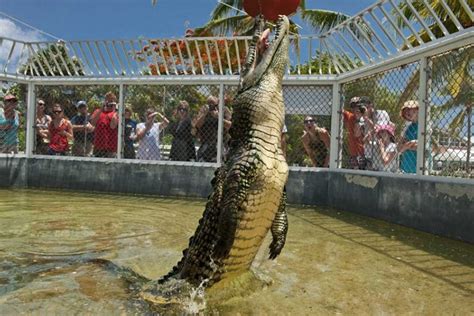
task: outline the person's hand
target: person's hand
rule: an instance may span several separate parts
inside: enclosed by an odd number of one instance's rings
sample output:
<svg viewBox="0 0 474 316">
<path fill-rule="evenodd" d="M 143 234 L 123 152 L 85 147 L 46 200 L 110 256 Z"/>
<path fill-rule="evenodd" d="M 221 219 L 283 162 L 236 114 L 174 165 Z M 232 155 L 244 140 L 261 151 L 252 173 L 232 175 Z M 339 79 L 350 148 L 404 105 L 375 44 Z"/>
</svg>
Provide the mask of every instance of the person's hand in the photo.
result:
<svg viewBox="0 0 474 316">
<path fill-rule="evenodd" d="M 89 132 L 93 132 L 94 130 L 94 126 L 93 126 L 88 122 L 85 127 L 86 131 Z"/>
<path fill-rule="evenodd" d="M 407 149 L 412 150 L 416 150 L 417 148 L 417 140 L 413 140 L 408 142 L 407 143 Z"/>
<path fill-rule="evenodd" d="M 209 112 L 209 107 L 206 105 L 205 105 L 201 107 L 199 111 L 199 116 L 203 116 L 208 114 L 207 113 Z"/>
<path fill-rule="evenodd" d="M 220 112 L 216 111 L 210 111 L 211 116 L 215 118 L 219 117 L 218 116 L 218 113 Z"/>
<path fill-rule="evenodd" d="M 379 139 L 378 137 L 377 142 L 380 147 L 384 147 L 384 144 L 382 139 L 380 137 Z"/>
</svg>

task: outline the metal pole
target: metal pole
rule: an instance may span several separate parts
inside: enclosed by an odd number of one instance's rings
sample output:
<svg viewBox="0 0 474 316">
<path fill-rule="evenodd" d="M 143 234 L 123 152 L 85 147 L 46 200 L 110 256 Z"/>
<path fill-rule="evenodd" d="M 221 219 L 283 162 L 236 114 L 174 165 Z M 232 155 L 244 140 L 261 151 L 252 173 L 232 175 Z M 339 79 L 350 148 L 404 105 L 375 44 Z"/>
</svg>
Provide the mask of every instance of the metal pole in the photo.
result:
<svg viewBox="0 0 474 316">
<path fill-rule="evenodd" d="M 224 126 L 223 122 L 224 116 L 224 84 L 220 84 L 219 87 L 219 101 L 218 122 L 218 129 L 217 134 L 218 132 L 217 147 L 217 163 L 219 166 L 222 164 L 223 142 L 223 136 Z"/>
<path fill-rule="evenodd" d="M 416 175 L 422 175 L 426 173 L 425 162 L 425 152 L 426 130 L 426 121 L 427 107 L 429 106 L 428 93 L 428 82 L 429 78 L 428 73 L 428 57 L 423 57 L 420 61 L 420 70 L 419 93 L 418 100 L 419 104 L 418 123 L 417 148 Z"/>
<path fill-rule="evenodd" d="M 118 135 L 117 154 L 117 158 L 120 159 L 122 158 L 123 149 L 124 127 L 123 129 L 124 117 L 124 85 L 120 83 L 119 88 L 119 94 L 118 115 Z"/>
<path fill-rule="evenodd" d="M 330 146 L 330 156 L 329 169 L 336 169 L 341 167 L 341 161 L 340 140 L 342 135 L 341 130 L 340 109 L 342 108 L 341 103 L 340 91 L 341 85 L 338 83 L 334 83 L 332 87 L 333 92 L 332 101 L 331 125 Z"/>
<path fill-rule="evenodd" d="M 32 158 L 35 142 L 35 137 L 36 133 L 35 124 L 35 95 L 35 84 L 31 83 L 28 83 L 27 102 L 27 106 L 26 129 L 26 146 L 25 153 L 27 158 Z"/>
</svg>

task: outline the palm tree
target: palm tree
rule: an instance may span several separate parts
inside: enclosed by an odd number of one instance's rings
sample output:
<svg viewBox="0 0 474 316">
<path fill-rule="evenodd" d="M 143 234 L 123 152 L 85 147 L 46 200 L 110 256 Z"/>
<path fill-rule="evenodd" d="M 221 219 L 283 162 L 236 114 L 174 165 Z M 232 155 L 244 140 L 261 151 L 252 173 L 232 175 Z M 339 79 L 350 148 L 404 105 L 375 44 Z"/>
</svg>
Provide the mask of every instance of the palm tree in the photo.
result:
<svg viewBox="0 0 474 316">
<path fill-rule="evenodd" d="M 253 25 L 253 18 L 243 12 L 243 0 L 222 0 L 216 6 L 211 14 L 210 20 L 203 26 L 195 30 L 195 36 L 212 35 L 226 35 L 230 33 L 241 35 L 250 35 Z M 350 16 L 342 13 L 332 11 L 311 9 L 306 9 L 305 0 L 301 0 L 298 9 L 297 14 L 299 13 L 302 19 L 310 25 L 317 33 L 325 31 L 350 18 Z M 291 21 L 290 31 L 295 34 L 299 33 L 295 22 Z M 234 10 L 235 8 L 241 11 Z"/>
</svg>

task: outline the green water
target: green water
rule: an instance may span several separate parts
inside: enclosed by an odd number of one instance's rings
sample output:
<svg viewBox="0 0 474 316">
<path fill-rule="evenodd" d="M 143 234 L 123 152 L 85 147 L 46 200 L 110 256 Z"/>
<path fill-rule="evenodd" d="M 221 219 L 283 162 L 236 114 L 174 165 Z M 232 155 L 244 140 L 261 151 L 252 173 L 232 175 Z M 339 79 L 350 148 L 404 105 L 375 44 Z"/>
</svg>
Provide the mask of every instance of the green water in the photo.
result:
<svg viewBox="0 0 474 316">
<path fill-rule="evenodd" d="M 121 266 L 126 266 L 150 278 L 157 278 L 167 272 L 177 262 L 203 211 L 204 201 L 163 199 L 143 197 L 31 190 L 0 190 L 0 315 L 125 315 L 137 313 L 129 304 L 129 297 L 122 281 L 97 265 L 87 263 L 86 259 L 95 257 L 106 258 Z M 286 245 L 280 257 L 273 261 L 267 261 L 264 251 L 256 259 L 256 270 L 273 280 L 273 284 L 243 295 L 207 305 L 206 314 L 235 315 L 326 315 L 330 314 L 361 315 L 434 315 L 449 314 L 463 315 L 474 314 L 474 246 L 442 238 L 352 214 L 323 209 L 305 208 L 289 208 L 289 231 Z"/>
</svg>

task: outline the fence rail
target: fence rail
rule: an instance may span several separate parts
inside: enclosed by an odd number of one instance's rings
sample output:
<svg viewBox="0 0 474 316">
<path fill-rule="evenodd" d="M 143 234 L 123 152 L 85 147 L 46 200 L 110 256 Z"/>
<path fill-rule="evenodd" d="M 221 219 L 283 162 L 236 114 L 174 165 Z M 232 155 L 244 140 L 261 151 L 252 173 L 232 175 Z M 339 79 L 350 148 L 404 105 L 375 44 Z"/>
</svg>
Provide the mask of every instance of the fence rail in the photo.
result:
<svg viewBox="0 0 474 316">
<path fill-rule="evenodd" d="M 250 44 L 251 37 L 185 37 L 181 38 L 150 39 L 146 38 L 126 40 L 121 39 L 47 42 L 25 42 L 9 38 L 0 38 L 0 71 L 4 76 L 80 78 L 131 78 L 157 76 L 224 76 L 239 75 L 246 52 Z M 337 75 L 355 71 L 411 51 L 423 49 L 427 45 L 453 38 L 458 33 L 472 27 L 474 20 L 471 0 L 446 1 L 414 0 L 381 0 L 347 20 L 319 36 L 310 36 L 292 35 L 290 53 L 291 65 L 288 70 L 288 75 Z"/>
</svg>

